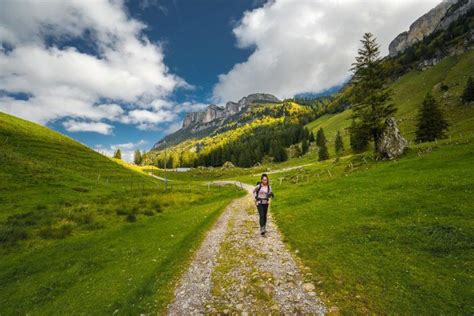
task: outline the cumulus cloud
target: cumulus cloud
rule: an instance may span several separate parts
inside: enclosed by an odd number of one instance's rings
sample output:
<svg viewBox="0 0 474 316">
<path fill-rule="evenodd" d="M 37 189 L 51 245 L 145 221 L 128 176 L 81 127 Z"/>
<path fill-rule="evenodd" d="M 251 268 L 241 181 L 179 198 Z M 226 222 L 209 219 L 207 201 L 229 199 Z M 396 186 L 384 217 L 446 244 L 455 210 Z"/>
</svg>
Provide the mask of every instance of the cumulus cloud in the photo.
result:
<svg viewBox="0 0 474 316">
<path fill-rule="evenodd" d="M 152 43 L 143 33 L 144 23 L 129 17 L 122 1 L 97 0 L 93 1 L 74 0 L 64 1 L 59 0 L 41 1 L 26 0 L 3 2 L 0 12 L 0 110 L 43 124 L 66 117 L 74 119 L 65 124 L 73 132 L 75 126 L 86 128 L 86 123 L 77 124 L 77 119 L 94 122 L 98 124 L 87 123 L 89 127 L 96 126 L 98 132 L 111 131 L 104 128 L 103 121 L 122 121 L 139 126 L 143 123 L 150 124 L 151 116 L 154 124 L 160 123 L 159 118 L 168 118 L 172 114 L 164 114 L 163 111 L 172 111 L 167 100 L 170 94 L 179 87 L 189 88 L 188 84 L 182 79 L 170 73 L 163 61 L 164 56 L 160 43 Z M 144 122 L 137 118 L 134 110 L 144 108 L 157 113 L 143 116 Z M 14 98 L 19 94 L 27 95 L 27 98 Z"/>
<path fill-rule="evenodd" d="M 101 144 L 94 146 L 94 150 L 100 153 L 109 157 L 112 157 L 116 150 L 119 148 L 122 154 L 122 159 L 129 162 L 133 162 L 134 154 L 135 150 L 140 149 L 138 150 L 143 150 L 143 148 L 148 142 L 144 140 L 141 140 L 135 143 L 131 142 L 119 144 L 114 144 L 106 146 Z"/>
<path fill-rule="evenodd" d="M 68 121 L 63 122 L 63 125 L 67 131 L 72 132 L 76 132 L 80 131 L 87 132 L 94 132 L 102 134 L 107 135 L 111 134 L 113 130 L 113 126 L 102 122 L 83 122 L 71 120 L 66 120 Z"/>
<path fill-rule="evenodd" d="M 247 12 L 233 30 L 239 48 L 255 48 L 247 61 L 237 64 L 227 73 L 219 75 L 219 80 L 213 91 L 214 99 L 218 102 L 237 100 L 246 95 L 257 92 L 272 93 L 282 98 L 305 92 L 320 92 L 342 83 L 350 77 L 349 69 L 357 51 L 363 33 L 372 32 L 378 39 L 383 54 L 388 53 L 388 44 L 397 35 L 407 29 L 412 22 L 438 4 L 441 0 L 358 0 L 336 1 L 323 0 L 305 1 L 273 0 L 266 3 L 261 7 Z"/>
</svg>

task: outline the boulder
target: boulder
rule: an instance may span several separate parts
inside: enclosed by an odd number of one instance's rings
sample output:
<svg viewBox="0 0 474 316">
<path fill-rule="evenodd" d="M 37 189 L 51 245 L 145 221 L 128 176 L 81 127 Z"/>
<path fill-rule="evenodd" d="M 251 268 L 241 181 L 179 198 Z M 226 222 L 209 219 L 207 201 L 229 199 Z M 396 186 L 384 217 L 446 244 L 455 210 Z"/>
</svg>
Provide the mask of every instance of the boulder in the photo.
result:
<svg viewBox="0 0 474 316">
<path fill-rule="evenodd" d="M 402 136 L 397 126 L 396 119 L 391 117 L 386 120 L 386 126 L 378 142 L 378 159 L 393 159 L 398 157 L 402 155 L 408 143 L 406 139 Z"/>
<path fill-rule="evenodd" d="M 223 165 L 222 167 L 225 169 L 234 168 L 235 166 L 232 162 L 228 161 L 226 161 Z"/>
</svg>

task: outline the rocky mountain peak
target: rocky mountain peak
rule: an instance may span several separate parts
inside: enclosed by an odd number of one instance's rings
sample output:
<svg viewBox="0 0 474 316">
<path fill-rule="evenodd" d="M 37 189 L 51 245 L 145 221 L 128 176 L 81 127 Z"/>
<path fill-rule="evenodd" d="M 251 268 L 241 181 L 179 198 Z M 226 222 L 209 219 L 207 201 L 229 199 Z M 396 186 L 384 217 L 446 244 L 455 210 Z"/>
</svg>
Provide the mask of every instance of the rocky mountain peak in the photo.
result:
<svg viewBox="0 0 474 316">
<path fill-rule="evenodd" d="M 394 56 L 404 51 L 412 45 L 420 41 L 425 37 L 436 31 L 447 29 L 450 24 L 461 16 L 466 14 L 470 9 L 474 7 L 474 0 L 444 0 L 434 8 L 416 20 L 409 28 L 409 30 L 398 35 L 389 45 L 389 55 Z"/>
<path fill-rule="evenodd" d="M 242 98 L 237 102 L 230 101 L 226 103 L 225 107 L 221 107 L 214 104 L 210 104 L 204 111 L 200 112 L 191 112 L 187 113 L 185 119 L 184 119 L 182 128 L 186 128 L 190 126 L 196 125 L 200 123 L 209 123 L 217 119 L 222 118 L 226 118 L 233 115 L 237 114 L 251 104 L 256 103 L 276 103 L 281 102 L 278 98 L 270 94 L 260 93 L 255 93 Z"/>
</svg>

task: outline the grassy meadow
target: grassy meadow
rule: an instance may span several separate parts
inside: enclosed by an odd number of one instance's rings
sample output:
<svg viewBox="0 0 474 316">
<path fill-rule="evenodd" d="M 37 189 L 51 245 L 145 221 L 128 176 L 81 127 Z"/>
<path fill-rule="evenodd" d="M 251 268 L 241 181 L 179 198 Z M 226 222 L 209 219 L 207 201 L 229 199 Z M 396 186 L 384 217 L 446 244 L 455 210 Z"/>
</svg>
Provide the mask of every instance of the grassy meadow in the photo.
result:
<svg viewBox="0 0 474 316">
<path fill-rule="evenodd" d="M 271 209 L 288 245 L 295 250 L 312 272 L 318 292 L 329 307 L 335 306 L 344 314 L 474 314 L 474 215 L 473 211 L 474 199 L 474 107 L 461 104 L 459 97 L 469 74 L 474 73 L 474 50 L 459 56 L 448 57 L 436 66 L 424 71 L 412 71 L 390 85 L 394 93 L 393 101 L 398 108 L 397 116 L 402 134 L 410 141 L 410 147 L 405 155 L 396 161 L 376 162 L 372 160 L 370 151 L 357 155 L 352 155 L 349 148 L 348 133 L 344 136 L 345 156 L 335 160 L 333 139 L 336 132 L 350 125 L 350 111 L 324 116 L 308 124 L 309 128 L 315 130 L 322 126 L 329 141 L 330 161 L 318 162 L 315 148 L 303 157 L 260 167 L 270 170 L 312 163 L 300 169 L 269 175 L 276 195 Z M 431 143 L 417 144 L 413 143 L 417 111 L 428 90 L 432 92 L 438 100 L 450 124 L 448 138 Z M 247 175 L 236 175 L 232 178 L 253 184 L 260 179 L 252 173 Z M 442 83 L 449 88 L 445 91 L 439 90 Z"/>
<path fill-rule="evenodd" d="M 271 211 L 290 246 L 311 270 L 318 291 L 329 307 L 336 306 L 345 314 L 472 314 L 474 297 L 472 289 L 474 258 L 474 215 L 472 211 L 474 179 L 474 139 L 416 148 L 399 161 L 375 162 L 363 156 L 347 157 L 336 162 L 331 161 L 271 176 L 276 197 L 271 207 Z M 254 183 L 259 177 L 238 177 L 247 183 Z M 283 178 L 281 185 L 277 179 Z"/>
<path fill-rule="evenodd" d="M 391 84 L 393 95 L 392 101 L 398 109 L 395 115 L 403 135 L 410 141 L 414 141 L 415 135 L 417 114 L 423 100 L 427 93 L 431 92 L 438 102 L 450 124 L 449 134 L 456 135 L 474 132 L 474 107 L 463 105 L 460 100 L 460 96 L 465 86 L 468 76 L 474 74 L 474 51 L 472 50 L 461 55 L 448 57 L 444 59 L 437 65 L 423 71 L 417 70 L 409 72 Z M 328 147 L 330 155 L 334 155 L 334 140 L 338 129 L 343 136 L 346 147 L 346 154 L 350 154 L 349 145 L 349 133 L 345 129 L 351 125 L 351 110 L 340 113 L 324 115 L 306 126 L 315 132 L 322 127 L 329 142 Z M 448 88 L 445 92 L 440 88 L 443 84 Z"/>
<path fill-rule="evenodd" d="M 0 257 L 0 314 L 123 314 L 133 314 L 162 311 L 171 299 L 174 283 L 207 230 L 223 210 L 230 200 L 243 194 L 234 187 L 207 187 L 199 183 L 178 183 L 165 192 L 162 182 L 105 157 L 70 139 L 38 125 L 0 113 Z"/>
</svg>

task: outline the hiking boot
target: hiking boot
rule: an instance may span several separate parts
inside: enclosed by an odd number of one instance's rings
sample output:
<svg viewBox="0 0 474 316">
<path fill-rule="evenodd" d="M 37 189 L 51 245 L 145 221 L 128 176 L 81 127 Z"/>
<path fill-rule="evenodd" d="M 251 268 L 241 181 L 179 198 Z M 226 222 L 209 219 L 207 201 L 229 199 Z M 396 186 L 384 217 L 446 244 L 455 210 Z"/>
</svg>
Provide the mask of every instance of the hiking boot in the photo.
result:
<svg viewBox="0 0 474 316">
<path fill-rule="evenodd" d="M 262 236 L 265 234 L 265 227 L 263 226 L 261 227 L 260 228 L 260 232 Z"/>
</svg>

